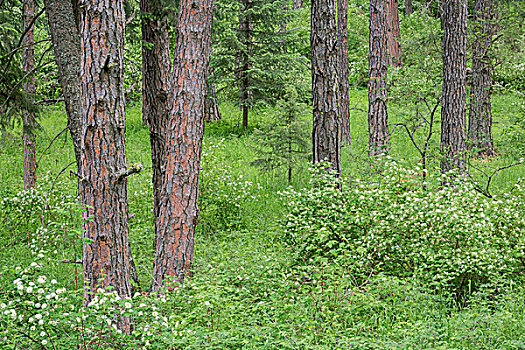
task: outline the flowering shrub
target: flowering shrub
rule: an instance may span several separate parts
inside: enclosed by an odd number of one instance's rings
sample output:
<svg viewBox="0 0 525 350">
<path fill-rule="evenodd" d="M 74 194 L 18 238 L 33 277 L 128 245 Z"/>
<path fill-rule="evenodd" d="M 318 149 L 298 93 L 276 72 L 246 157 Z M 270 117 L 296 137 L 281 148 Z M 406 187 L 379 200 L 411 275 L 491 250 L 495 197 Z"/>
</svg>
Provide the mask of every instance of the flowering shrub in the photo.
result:
<svg viewBox="0 0 525 350">
<path fill-rule="evenodd" d="M 224 138 L 216 144 L 206 145 L 202 153 L 202 168 L 199 179 L 200 197 L 199 196 L 201 213 L 199 220 L 205 231 L 215 231 L 241 227 L 245 224 L 244 215 L 244 209 L 248 201 L 257 201 L 260 197 L 262 188 L 259 184 L 246 180 L 242 174 L 236 175 L 231 166 L 225 164 L 224 157 Z"/>
<path fill-rule="evenodd" d="M 310 189 L 299 191 L 289 190 L 283 194 L 288 212 L 283 223 L 285 242 L 294 250 L 297 261 L 308 263 L 331 261 L 347 265 L 358 275 L 365 277 L 372 273 L 382 272 L 399 277 L 417 277 L 435 290 L 452 291 L 458 296 L 479 285 L 499 276 L 511 277 L 523 270 L 525 220 L 522 188 L 517 186 L 517 195 L 504 194 L 501 198 L 489 199 L 474 191 L 467 181 L 457 180 L 453 186 L 440 186 L 441 177 L 428 176 L 424 182 L 419 169 L 410 170 L 397 167 L 396 163 L 390 162 L 380 182 L 371 183 L 355 180 L 350 184 L 342 183 L 342 192 L 333 185 L 333 180 L 325 174 L 313 178 L 318 183 Z"/>
<path fill-rule="evenodd" d="M 79 346 L 83 349 L 116 348 L 132 348 L 165 349 L 186 341 L 196 333 L 185 319 L 187 315 L 180 312 L 183 308 L 188 308 L 190 302 L 193 310 L 197 308 L 211 308 L 210 301 L 193 298 L 195 284 L 189 284 L 176 289 L 172 293 L 160 294 L 143 294 L 137 293 L 131 298 L 121 298 L 109 289 L 98 291 L 88 305 L 84 308 L 82 290 L 63 286 L 55 279 L 44 274 L 44 255 L 38 257 L 27 268 L 17 267 L 15 271 L 16 279 L 4 289 L 0 296 L 0 346 L 8 345 L 26 349 L 44 348 L 59 349 L 73 349 Z M 132 320 L 131 337 L 119 328 L 119 322 L 124 318 Z"/>
<path fill-rule="evenodd" d="M 3 193 L 0 202 L 0 242 L 13 243 L 23 240 L 30 243 L 31 250 L 34 256 L 39 253 L 39 248 L 56 249 L 58 244 L 67 242 L 71 235 L 77 235 L 80 224 L 80 206 L 74 196 L 69 194 L 71 183 L 66 181 L 54 181 L 49 173 L 41 176 L 35 187 L 29 190 L 22 190 L 15 193 Z"/>
</svg>

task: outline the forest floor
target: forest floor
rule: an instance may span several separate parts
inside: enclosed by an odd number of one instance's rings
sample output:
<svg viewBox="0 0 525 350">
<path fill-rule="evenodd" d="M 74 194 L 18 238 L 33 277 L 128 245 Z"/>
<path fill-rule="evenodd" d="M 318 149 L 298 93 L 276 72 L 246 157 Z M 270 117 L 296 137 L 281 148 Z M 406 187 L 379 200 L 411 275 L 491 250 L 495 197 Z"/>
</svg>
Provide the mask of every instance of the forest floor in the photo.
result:
<svg viewBox="0 0 525 350">
<path fill-rule="evenodd" d="M 185 285 L 165 334 L 170 334 L 170 348 L 181 349 L 525 349 L 525 288 L 520 285 L 512 285 L 497 293 L 491 289 L 477 291 L 466 303 L 459 305 L 449 298 L 431 293 L 417 281 L 377 275 L 358 283 L 350 273 L 341 270 L 294 268 L 289 249 L 282 242 L 281 218 L 286 214 L 280 193 L 289 186 L 282 170 L 266 172 L 252 165 L 255 141 L 250 132 L 239 131 L 239 112 L 234 106 L 224 105 L 224 121 L 207 126 L 204 140 L 201 218 L 196 239 L 194 275 Z M 65 127 L 65 116 L 61 107 L 50 107 L 41 115 L 37 155 L 43 154 L 39 166 L 39 199 L 48 198 L 57 209 L 42 215 L 42 203 L 32 202 L 22 194 L 22 155 L 19 130 L 4 136 L 0 143 L 0 195 L 2 199 L 20 197 L 20 210 L 9 209 L 3 200 L 0 210 L 0 292 L 14 282 L 17 267 L 30 266 L 40 243 L 45 247 L 44 273 L 55 278 L 60 286 L 72 291 L 81 288 L 81 265 L 64 262 L 81 259 L 80 217 L 74 203 L 76 177 L 66 170 L 59 174 L 74 158 L 69 137 L 64 133 L 44 152 L 52 139 Z M 153 258 L 153 239 L 150 147 L 147 127 L 141 124 L 140 106 L 131 106 L 127 113 L 127 144 L 128 164 L 142 162 L 145 172 L 129 178 L 130 212 L 135 214 L 130 221 L 130 239 L 142 286 L 146 291 L 150 283 Z M 366 91 L 352 91 L 352 146 L 343 148 L 342 170 L 345 176 L 366 176 L 374 170 L 366 159 L 367 123 Z M 475 164 L 491 169 L 515 162 L 515 156 L 506 153 L 510 149 L 508 135 L 518 104 L 514 95 L 500 95 L 495 98 L 494 108 L 495 120 L 494 135 L 500 156 Z M 391 155 L 407 166 L 414 166 L 419 161 L 416 149 L 402 130 L 395 130 Z M 516 166 L 498 174 L 492 182 L 491 192 L 508 191 L 525 173 L 525 168 Z M 37 241 L 35 250 L 28 237 L 43 223 L 43 217 L 51 228 L 54 243 Z M 308 161 L 294 169 L 293 187 L 299 189 L 309 185 Z M 252 111 L 253 126 L 264 125 L 270 118 L 271 110 Z M 407 116 L 406 107 L 392 105 L 390 112 L 394 124 Z M 183 336 L 178 322 L 183 320 L 192 333 Z M 11 349 L 13 344 L 0 338 L 0 348 Z M 475 180 L 485 183 L 486 178 L 476 173 Z M 439 141 L 437 133 L 431 141 L 435 148 Z M 430 170 L 439 163 L 433 157 Z"/>
</svg>

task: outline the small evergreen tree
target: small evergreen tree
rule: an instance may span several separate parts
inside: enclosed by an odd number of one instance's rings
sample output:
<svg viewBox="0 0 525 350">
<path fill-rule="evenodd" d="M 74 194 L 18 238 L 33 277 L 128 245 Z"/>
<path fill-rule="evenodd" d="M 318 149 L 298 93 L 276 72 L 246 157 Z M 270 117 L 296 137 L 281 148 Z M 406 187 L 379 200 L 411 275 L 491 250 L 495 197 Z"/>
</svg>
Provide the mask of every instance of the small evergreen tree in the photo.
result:
<svg viewBox="0 0 525 350">
<path fill-rule="evenodd" d="M 213 46 L 213 54 L 210 62 L 214 68 L 213 79 L 217 86 L 217 92 L 228 99 L 233 100 L 238 99 L 239 107 L 243 112 L 243 127 L 248 127 L 248 113 L 253 107 L 268 104 L 273 105 L 282 98 L 291 79 L 299 74 L 307 78 L 308 72 L 307 58 L 300 54 L 308 44 L 307 31 L 303 30 L 302 22 L 294 22 L 303 11 L 292 11 L 285 0 L 244 0 L 240 1 L 222 0 L 217 0 L 214 19 Z"/>
<path fill-rule="evenodd" d="M 286 88 L 286 92 L 284 98 L 277 103 L 277 113 L 275 114 L 273 123 L 255 131 L 254 137 L 257 142 L 256 149 L 258 157 L 252 164 L 259 166 L 265 170 L 272 170 L 278 168 L 286 168 L 288 183 L 291 184 L 293 170 L 300 161 L 308 159 L 310 155 L 308 139 L 310 135 L 305 120 L 300 118 L 306 110 L 307 106 L 299 100 L 297 90 L 295 86 L 291 85 Z"/>
</svg>

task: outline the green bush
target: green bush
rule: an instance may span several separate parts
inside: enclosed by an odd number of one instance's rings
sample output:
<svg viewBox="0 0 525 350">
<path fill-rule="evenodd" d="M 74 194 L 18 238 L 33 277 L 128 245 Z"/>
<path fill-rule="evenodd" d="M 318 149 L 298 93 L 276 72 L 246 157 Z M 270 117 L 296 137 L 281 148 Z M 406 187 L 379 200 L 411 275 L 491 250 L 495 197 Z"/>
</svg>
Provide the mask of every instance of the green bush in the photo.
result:
<svg viewBox="0 0 525 350">
<path fill-rule="evenodd" d="M 333 179 L 327 172 L 314 176 L 315 186 L 309 189 L 299 191 L 289 190 L 283 194 L 288 211 L 283 224 L 285 241 L 295 253 L 297 262 L 311 264 L 333 261 L 347 266 L 355 274 L 363 278 L 379 272 L 399 277 L 416 277 L 433 290 L 454 294 L 458 297 L 499 276 L 513 277 L 523 270 L 525 222 L 523 208 L 523 191 L 517 186 L 518 195 L 505 194 L 501 198 L 489 199 L 474 191 L 472 185 L 466 181 L 458 179 L 453 186 L 440 186 L 441 178 L 429 175 L 423 179 L 420 169 L 411 170 L 400 168 L 393 162 L 388 162 L 380 182 L 363 182 L 356 179 L 350 183 L 342 182 L 342 192 L 333 183 Z"/>
</svg>

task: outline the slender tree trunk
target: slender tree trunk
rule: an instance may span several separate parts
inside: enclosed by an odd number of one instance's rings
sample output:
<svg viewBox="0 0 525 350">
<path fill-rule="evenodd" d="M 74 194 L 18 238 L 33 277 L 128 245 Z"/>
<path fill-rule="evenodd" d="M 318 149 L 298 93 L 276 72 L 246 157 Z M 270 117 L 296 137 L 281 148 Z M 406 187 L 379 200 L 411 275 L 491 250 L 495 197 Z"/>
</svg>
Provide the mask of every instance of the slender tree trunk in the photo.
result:
<svg viewBox="0 0 525 350">
<path fill-rule="evenodd" d="M 82 163 L 81 158 L 81 123 L 82 119 L 81 110 L 81 86 L 79 78 L 80 72 L 80 35 L 78 30 L 74 8 L 72 2 L 61 0 L 44 0 L 56 61 L 68 118 L 68 126 L 72 138 L 77 165 L 78 173 L 82 173 L 81 168 Z"/>
<path fill-rule="evenodd" d="M 125 120 L 124 102 L 123 59 L 125 14 L 122 1 L 98 0 L 81 0 L 80 7 L 81 56 L 80 73 L 82 85 L 82 126 L 81 137 L 82 179 L 80 189 L 83 207 L 83 257 L 84 279 L 84 305 L 93 299 L 93 292 L 109 286 L 121 297 L 132 297 L 132 288 L 131 281 L 136 274 L 135 267 L 132 259 L 128 231 L 128 208 L 127 175 L 133 172 L 126 165 Z M 129 320 L 121 320 L 121 328 L 130 331 Z"/>
<path fill-rule="evenodd" d="M 33 101 L 36 90 L 35 85 L 35 76 L 33 71 L 35 67 L 34 48 L 34 28 L 33 21 L 36 14 L 36 7 L 35 0 L 23 0 L 23 26 L 24 30 L 31 26 L 28 30 L 24 38 L 23 61 L 23 67 L 25 72 L 30 73 L 27 79 L 24 83 L 24 89 L 29 101 Z M 36 133 L 35 135 L 36 124 L 35 115 L 33 111 L 33 107 L 29 106 L 27 110 L 23 111 L 23 169 L 24 189 L 28 189 L 34 187 L 36 183 Z"/>
<path fill-rule="evenodd" d="M 472 45 L 473 54 L 470 99 L 469 127 L 468 131 L 470 147 L 476 149 L 479 157 L 490 157 L 495 155 L 492 134 L 492 118 L 491 101 L 493 62 L 492 51 L 492 40 L 497 31 L 497 10 L 493 5 L 492 0 L 476 0 L 474 7 L 474 41 Z"/>
<path fill-rule="evenodd" d="M 242 120 L 242 125 L 243 129 L 248 128 L 248 122 L 249 110 L 251 105 L 250 96 L 250 81 L 251 57 L 253 44 L 251 16 L 250 13 L 252 5 L 252 0 L 242 0 L 243 6 L 239 22 L 239 27 L 240 41 L 244 47 L 239 51 L 240 65 L 240 93 L 239 97 L 240 101 L 240 106 L 243 115 Z"/>
<path fill-rule="evenodd" d="M 211 31 L 213 8 L 213 0 L 180 0 L 174 63 L 172 94 L 169 101 L 170 111 L 167 132 L 167 145 L 166 174 L 162 191 L 158 223 L 156 229 L 156 246 L 153 273 L 152 291 L 158 291 L 164 284 L 171 288 L 178 283 L 182 283 L 185 276 L 190 276 L 194 249 L 194 238 L 198 215 L 198 184 L 202 144 L 204 110 L 206 91 L 206 76 L 208 72 L 211 46 Z"/>
<path fill-rule="evenodd" d="M 337 11 L 338 33 L 338 52 L 339 56 L 338 60 L 339 80 L 339 114 L 341 119 L 342 129 L 342 142 L 351 145 L 350 118 L 349 83 L 349 75 L 347 29 L 348 0 L 337 0 Z"/>
<path fill-rule="evenodd" d="M 140 0 L 140 6 L 142 17 L 142 38 L 143 42 L 142 51 L 142 97 L 143 103 L 142 110 L 144 123 L 149 125 L 152 157 L 152 178 L 154 201 L 154 221 L 156 226 L 158 222 L 161 194 L 165 175 L 166 143 L 166 131 L 169 109 L 168 104 L 170 89 L 170 79 L 171 61 L 169 43 L 169 31 L 167 15 L 163 13 L 163 4 L 161 0 Z"/>
<path fill-rule="evenodd" d="M 467 52 L 467 0 L 442 0 L 443 55 L 443 75 L 441 121 L 441 145 L 443 156 L 441 163 L 441 169 L 443 173 L 456 168 L 462 173 L 466 167 L 465 143 L 466 135 L 466 74 Z"/>
<path fill-rule="evenodd" d="M 389 134 L 388 125 L 387 98 L 388 98 L 387 83 L 387 68 L 389 59 L 387 45 L 387 0 L 370 0 L 370 24 L 369 55 L 369 109 L 368 113 L 369 129 L 369 154 L 372 156 L 380 154 L 388 151 L 390 138 Z"/>
<path fill-rule="evenodd" d="M 223 118 L 220 111 L 219 106 L 216 89 L 213 79 L 213 68 L 210 64 L 208 75 L 207 84 L 207 90 L 206 88 L 207 93 L 205 101 L 205 121 L 209 122 L 217 121 Z"/>
<path fill-rule="evenodd" d="M 398 3 L 397 0 L 386 0 L 387 8 L 387 30 L 388 40 L 389 60 L 389 64 L 394 67 L 403 67 L 401 44 L 400 43 L 401 39 L 399 23 Z"/>
<path fill-rule="evenodd" d="M 340 174 L 340 157 L 341 123 L 338 113 L 337 99 L 338 91 L 338 75 L 337 71 L 338 65 L 337 36 L 336 0 L 312 0 L 311 7 L 311 43 L 313 110 L 313 130 L 312 134 L 313 144 L 313 163 L 327 161 L 331 164 L 331 168 Z"/>
<path fill-rule="evenodd" d="M 405 0 L 404 5 L 405 3 L 405 13 L 407 16 L 413 13 L 413 7 L 412 0 Z"/>
<path fill-rule="evenodd" d="M 292 0 L 292 9 L 295 10 L 303 7 L 303 1 L 301 0 Z"/>
</svg>

